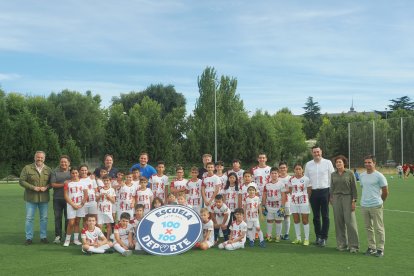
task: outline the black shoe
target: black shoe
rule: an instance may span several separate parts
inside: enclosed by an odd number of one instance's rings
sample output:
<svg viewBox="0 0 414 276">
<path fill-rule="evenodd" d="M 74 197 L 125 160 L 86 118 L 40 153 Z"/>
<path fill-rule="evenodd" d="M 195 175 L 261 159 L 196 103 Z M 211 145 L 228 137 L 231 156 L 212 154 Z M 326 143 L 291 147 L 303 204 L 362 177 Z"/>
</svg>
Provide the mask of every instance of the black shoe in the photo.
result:
<svg viewBox="0 0 414 276">
<path fill-rule="evenodd" d="M 107 249 L 106 249 L 104 253 L 107 254 L 113 254 L 115 252 L 113 248 L 109 248 Z"/>
<path fill-rule="evenodd" d="M 377 250 L 376 254 L 375 252 L 375 257 L 381 257 L 379 258 L 384 257 L 384 252 L 381 250 Z"/>
<path fill-rule="evenodd" d="M 32 244 L 33 243 L 31 239 L 27 239 L 25 242 L 26 247 L 27 246 Z"/>
<path fill-rule="evenodd" d="M 315 243 L 315 245 L 319 246 L 321 239 L 318 237 L 317 236 Z"/>
<path fill-rule="evenodd" d="M 378 252 L 374 249 L 368 248 L 366 252 L 363 254 L 366 256 L 371 256 L 376 254 Z"/>
<path fill-rule="evenodd" d="M 320 239 L 319 246 L 321 247 L 325 247 L 326 245 L 326 239 Z"/>
<path fill-rule="evenodd" d="M 48 238 L 43 238 L 39 241 L 44 244 L 48 244 L 50 242 L 46 239 Z"/>
</svg>

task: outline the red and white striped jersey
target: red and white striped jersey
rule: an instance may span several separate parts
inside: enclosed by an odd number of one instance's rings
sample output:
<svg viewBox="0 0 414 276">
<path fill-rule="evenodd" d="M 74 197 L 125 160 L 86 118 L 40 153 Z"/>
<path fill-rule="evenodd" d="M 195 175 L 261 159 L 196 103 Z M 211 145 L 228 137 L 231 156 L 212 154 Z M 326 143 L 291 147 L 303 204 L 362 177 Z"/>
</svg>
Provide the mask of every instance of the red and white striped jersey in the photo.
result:
<svg viewBox="0 0 414 276">
<path fill-rule="evenodd" d="M 258 219 L 259 217 L 259 208 L 261 203 L 259 198 L 260 197 L 256 196 L 252 198 L 248 197 L 246 199 L 245 211 L 246 215 L 246 220 L 249 221 L 254 221 Z"/>
<path fill-rule="evenodd" d="M 187 200 L 188 204 L 196 207 L 201 206 L 202 197 L 201 194 L 201 188 L 202 180 L 200 179 L 195 180 L 197 181 L 192 181 L 190 178 L 187 183 L 187 191 L 188 189 Z"/>
<path fill-rule="evenodd" d="M 283 182 L 279 180 L 278 182 L 274 183 L 270 182 L 265 184 L 263 193 L 266 194 L 266 206 L 269 212 L 270 211 L 277 211 L 282 205 L 282 192 L 285 192 L 285 186 Z"/>
<path fill-rule="evenodd" d="M 258 188 L 259 196 L 261 197 L 263 191 L 264 185 L 265 184 L 269 181 L 270 172 L 271 168 L 270 166 L 266 166 L 262 168 L 258 166 L 252 168 L 252 175 L 255 183 L 257 184 Z"/>
<path fill-rule="evenodd" d="M 67 190 L 68 192 L 68 196 L 69 198 L 73 203 L 78 205 L 81 204 L 84 196 L 83 191 L 87 189 L 83 182 L 79 181 L 75 182 L 70 181 L 72 182 L 66 183 L 64 185 L 64 190 Z"/>
<path fill-rule="evenodd" d="M 294 204 L 308 204 L 309 200 L 307 190 L 308 187 L 311 187 L 310 181 L 308 177 L 304 176 L 300 178 L 296 178 L 294 175 L 290 180 L 289 182 L 289 186 L 292 187 L 291 199 L 291 203 Z"/>
<path fill-rule="evenodd" d="M 93 230 L 92 231 L 87 229 L 88 228 L 84 228 L 81 233 L 81 237 L 82 241 L 84 239 L 86 240 L 86 244 L 90 245 L 94 246 L 93 245 L 99 241 L 99 238 L 105 237 L 103 233 L 100 228 L 95 226 Z"/>
<path fill-rule="evenodd" d="M 165 201 L 165 195 L 166 187 L 168 184 L 168 176 L 165 175 L 159 176 L 157 174 L 153 174 L 150 178 L 149 180 L 152 192 L 153 192 L 154 197 L 158 197 Z"/>
<path fill-rule="evenodd" d="M 107 188 L 109 189 L 102 188 L 99 193 L 98 211 L 102 214 L 112 214 L 115 210 L 111 209 L 113 208 L 113 204 L 107 199 L 106 195 L 111 196 L 116 196 L 115 192 L 113 188 Z"/>
<path fill-rule="evenodd" d="M 229 229 L 230 229 L 231 233 L 233 239 L 236 239 L 244 235 L 243 240 L 242 238 L 241 243 L 245 244 L 246 240 L 247 226 L 246 222 L 242 221 L 239 223 L 236 222 L 238 221 L 233 221 Z"/>
<path fill-rule="evenodd" d="M 226 205 L 228 206 L 232 213 L 238 206 L 238 199 L 239 191 L 236 191 L 235 186 L 231 187 L 230 185 L 229 188 L 227 190 L 223 190 L 223 197 L 224 195 Z"/>
<path fill-rule="evenodd" d="M 120 240 L 125 244 L 128 244 L 128 236 L 130 232 L 133 232 L 133 227 L 129 222 L 127 226 L 128 227 L 123 228 L 120 224 L 115 225 L 114 232 L 114 234 L 117 234 L 118 232 Z"/>
<path fill-rule="evenodd" d="M 151 202 L 153 198 L 153 194 L 150 188 L 146 188 L 145 190 L 137 190 L 136 194 L 137 198 L 137 204 L 143 204 L 144 206 L 144 212 L 145 214 L 149 212 L 151 208 Z"/>
<path fill-rule="evenodd" d="M 202 187 L 204 187 L 205 191 L 205 195 L 207 200 L 209 201 L 212 198 L 215 191 L 216 187 L 221 187 L 221 180 L 218 176 L 214 174 L 215 175 L 204 177 L 202 181 Z"/>
</svg>

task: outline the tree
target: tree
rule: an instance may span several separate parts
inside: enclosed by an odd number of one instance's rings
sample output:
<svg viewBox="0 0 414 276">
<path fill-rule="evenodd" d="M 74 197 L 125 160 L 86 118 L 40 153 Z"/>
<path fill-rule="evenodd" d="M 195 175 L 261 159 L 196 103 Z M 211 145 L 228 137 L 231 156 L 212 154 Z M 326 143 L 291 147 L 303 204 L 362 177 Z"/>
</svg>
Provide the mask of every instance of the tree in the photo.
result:
<svg viewBox="0 0 414 276">
<path fill-rule="evenodd" d="M 322 123 L 319 103 L 314 101 L 312 96 L 308 97 L 304 107 L 305 113 L 302 115 L 304 119 L 304 127 L 303 129 L 307 139 L 311 139 L 315 138 L 317 134 Z"/>
<path fill-rule="evenodd" d="M 389 105 L 388 105 L 392 111 L 395 111 L 399 109 L 405 110 L 414 111 L 414 102 L 412 101 L 411 101 L 410 97 L 406 96 L 404 96 L 402 97 L 390 100 L 393 103 Z"/>
</svg>

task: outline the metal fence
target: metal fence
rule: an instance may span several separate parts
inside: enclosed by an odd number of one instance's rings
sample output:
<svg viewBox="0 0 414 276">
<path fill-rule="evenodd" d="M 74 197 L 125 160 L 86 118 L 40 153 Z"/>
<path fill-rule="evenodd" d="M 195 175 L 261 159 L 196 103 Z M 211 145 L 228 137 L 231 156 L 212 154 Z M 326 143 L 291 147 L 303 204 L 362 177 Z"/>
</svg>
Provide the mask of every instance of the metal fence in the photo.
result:
<svg viewBox="0 0 414 276">
<path fill-rule="evenodd" d="M 407 117 L 403 118 L 396 118 L 366 122 L 348 123 L 348 145 L 349 167 L 352 168 L 363 167 L 363 157 L 369 154 L 375 154 L 377 161 L 377 166 L 384 167 L 394 168 L 399 164 L 409 163 L 414 164 L 414 117 Z"/>
</svg>

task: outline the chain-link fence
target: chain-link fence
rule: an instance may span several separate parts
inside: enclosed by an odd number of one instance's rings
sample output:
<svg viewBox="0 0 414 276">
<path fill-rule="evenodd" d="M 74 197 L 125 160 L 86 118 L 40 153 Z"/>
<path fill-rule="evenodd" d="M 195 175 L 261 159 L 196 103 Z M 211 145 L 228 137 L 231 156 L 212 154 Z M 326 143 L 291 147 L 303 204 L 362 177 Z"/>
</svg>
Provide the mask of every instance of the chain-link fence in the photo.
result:
<svg viewBox="0 0 414 276">
<path fill-rule="evenodd" d="M 414 164 L 414 117 L 407 117 L 403 118 L 396 118 L 366 122 L 348 123 L 348 145 L 349 167 L 354 168 L 363 167 L 364 157 L 369 154 L 375 154 L 377 161 L 377 167 L 387 168 L 394 168 L 399 164 L 409 163 Z"/>
</svg>

